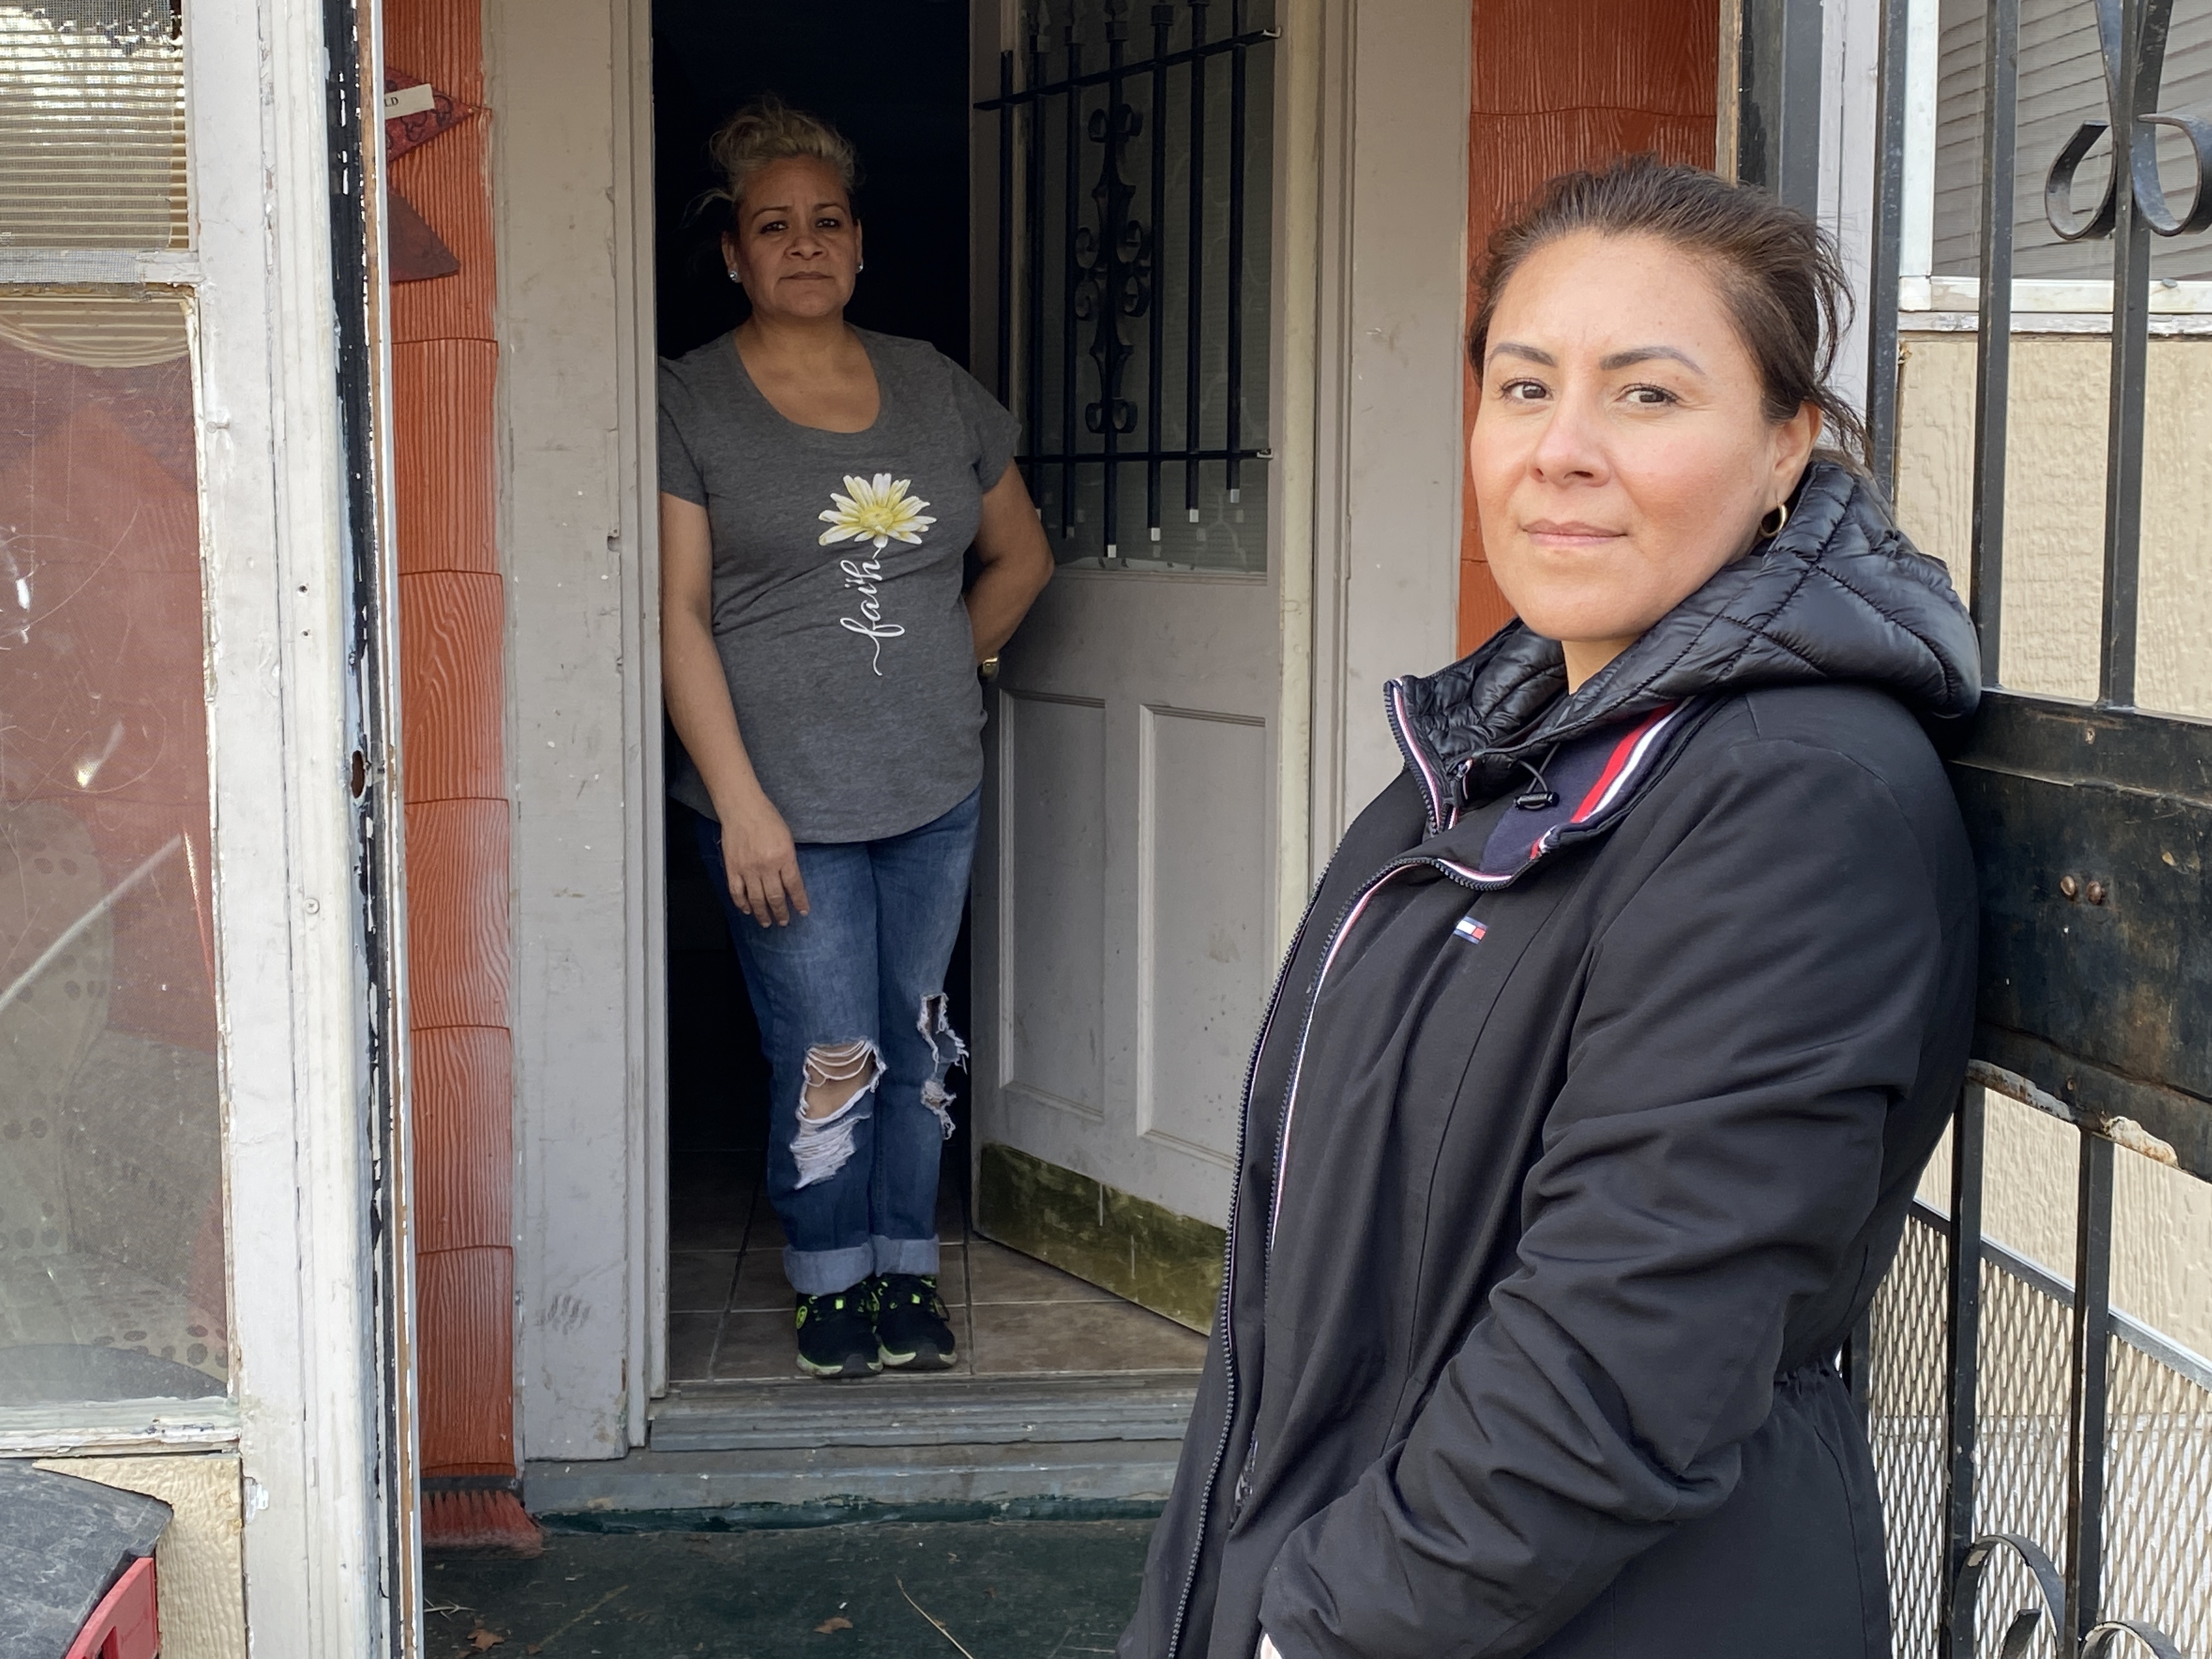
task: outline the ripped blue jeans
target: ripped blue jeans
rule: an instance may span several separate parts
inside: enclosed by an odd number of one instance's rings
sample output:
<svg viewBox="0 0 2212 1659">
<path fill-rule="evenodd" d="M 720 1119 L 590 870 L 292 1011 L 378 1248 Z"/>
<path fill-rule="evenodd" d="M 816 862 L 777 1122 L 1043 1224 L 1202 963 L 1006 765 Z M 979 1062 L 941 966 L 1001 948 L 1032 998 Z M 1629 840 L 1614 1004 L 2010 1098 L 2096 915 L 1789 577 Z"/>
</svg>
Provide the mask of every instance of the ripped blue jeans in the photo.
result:
<svg viewBox="0 0 2212 1659">
<path fill-rule="evenodd" d="M 802 843 L 795 849 L 811 910 L 784 927 L 762 927 L 737 910 L 722 881 L 716 883 L 761 1031 L 773 1082 L 766 1191 L 785 1231 L 784 1267 L 793 1288 L 808 1296 L 843 1291 L 873 1273 L 938 1272 L 935 1205 L 943 1142 L 951 1132 L 947 1072 L 966 1056 L 948 1016 L 943 987 L 967 896 L 979 817 L 979 791 L 935 820 L 900 836 L 861 843 Z M 799 1105 L 809 1082 L 860 1085 L 848 1103 L 824 1119 L 802 1119 Z M 699 817 L 702 860 L 717 878 L 724 869 L 719 824 Z"/>
</svg>

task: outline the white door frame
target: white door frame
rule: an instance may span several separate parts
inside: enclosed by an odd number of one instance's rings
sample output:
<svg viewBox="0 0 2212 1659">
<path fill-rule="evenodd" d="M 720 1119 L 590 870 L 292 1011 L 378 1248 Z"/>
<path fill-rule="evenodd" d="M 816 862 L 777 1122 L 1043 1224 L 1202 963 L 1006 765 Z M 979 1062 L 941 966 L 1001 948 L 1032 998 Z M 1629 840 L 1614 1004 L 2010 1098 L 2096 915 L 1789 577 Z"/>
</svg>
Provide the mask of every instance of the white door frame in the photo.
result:
<svg viewBox="0 0 2212 1659">
<path fill-rule="evenodd" d="M 1403 764 L 1382 718 L 1382 684 L 1396 674 L 1431 672 L 1455 659 L 1463 459 L 1461 448 L 1472 14 L 1465 0 L 1346 0 L 1303 8 L 1322 13 L 1318 296 L 1316 336 L 1313 659 L 1312 868 L 1316 876 L 1354 816 Z"/>
<path fill-rule="evenodd" d="M 484 18 L 501 293 L 501 540 L 508 580 L 509 763 L 514 798 L 519 1445 L 528 1460 L 611 1457 L 643 1441 L 648 1398 L 665 1386 L 665 1079 L 652 318 L 650 40 L 648 0 L 486 0 Z M 1282 574 L 1277 935 L 1285 940 L 1320 866 L 1350 817 L 1400 764 L 1380 714 L 1382 680 L 1449 662 L 1455 646 L 1469 20 L 1462 0 L 1285 0 L 1273 418 L 1281 494 L 1270 554 Z M 995 185 L 977 173 L 974 283 L 982 296 L 994 266 Z M 627 976 L 618 1017 L 609 1018 L 605 964 L 620 962 Z M 989 375 L 990 301 L 979 298 L 978 366 Z M 996 92 L 996 57 L 978 49 L 979 97 Z"/>
<path fill-rule="evenodd" d="M 333 266 L 330 107 L 325 9 L 262 0 L 193 0 L 185 31 L 192 249 L 151 254 L 0 252 L 0 282 L 102 283 L 185 290 L 192 301 L 206 663 L 232 1396 L 160 1414 L 62 1407 L 47 1425 L 0 1422 L 0 1449 L 13 1453 L 236 1448 L 242 1468 L 242 1554 L 253 1645 L 264 1653 L 383 1655 L 415 1650 L 416 1627 L 404 1139 L 381 1146 L 369 1072 L 372 993 L 350 778 L 358 758 L 374 802 L 397 799 L 386 733 L 363 729 L 349 653 L 357 620 L 335 328 L 341 284 Z M 378 1286 L 371 1180 L 380 1172 L 396 1197 L 384 1218 L 401 1271 Z M 379 199 L 380 120 L 354 107 L 368 151 L 349 190 Z M 387 1401 L 375 1309 L 379 1293 L 393 1323 L 398 1370 Z M 378 647 L 390 664 L 397 608 L 369 606 Z M 343 273 L 346 292 L 375 291 L 374 270 Z M 374 40 L 362 42 L 362 82 L 381 79 Z M 383 375 L 372 365 L 373 425 L 384 421 Z M 404 972 L 398 940 L 386 940 L 387 973 Z M 382 318 L 373 316 L 369 349 L 382 353 Z"/>
<path fill-rule="evenodd" d="M 528 1461 L 611 1459 L 645 1442 L 649 1401 L 665 1386 L 665 978 L 658 603 L 649 0 L 485 0 L 483 20 L 498 274 L 500 538 L 507 599 L 507 753 L 513 812 L 510 902 L 515 1084 L 518 1454 Z"/>
</svg>

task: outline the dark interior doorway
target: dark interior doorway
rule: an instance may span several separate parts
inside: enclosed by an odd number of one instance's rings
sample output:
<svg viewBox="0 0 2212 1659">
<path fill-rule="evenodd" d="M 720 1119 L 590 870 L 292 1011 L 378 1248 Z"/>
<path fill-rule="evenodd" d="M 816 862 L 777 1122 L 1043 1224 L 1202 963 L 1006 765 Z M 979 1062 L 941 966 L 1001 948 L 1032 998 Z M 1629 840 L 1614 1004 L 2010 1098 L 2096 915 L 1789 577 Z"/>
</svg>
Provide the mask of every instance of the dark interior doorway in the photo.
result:
<svg viewBox="0 0 2212 1659">
<path fill-rule="evenodd" d="M 658 347 L 674 357 L 733 327 L 747 314 L 743 292 L 726 282 L 717 242 L 728 221 L 725 205 L 707 195 L 720 184 L 705 148 L 720 122 L 747 100 L 768 92 L 834 123 L 857 148 L 864 175 L 854 208 L 866 232 L 868 265 L 847 314 L 857 325 L 928 341 L 963 366 L 969 362 L 969 110 L 966 8 L 952 0 L 838 0 L 836 4 L 793 5 L 786 0 L 657 0 L 653 9 L 656 165 Z"/>
<path fill-rule="evenodd" d="M 653 9 L 657 345 L 675 357 L 727 332 L 747 315 L 744 293 L 726 281 L 718 241 L 728 222 L 727 206 L 708 195 L 720 181 L 706 154 L 710 135 L 739 106 L 767 91 L 836 124 L 857 146 L 864 174 L 854 207 L 866 234 L 867 269 L 847 315 L 862 327 L 928 341 L 963 366 L 969 356 L 968 15 L 955 0 L 840 0 L 836 5 L 799 6 L 777 0 L 657 0 Z M 722 1345 L 744 1340 L 789 1348 L 789 1296 L 775 1261 L 780 1238 L 757 1188 L 770 1098 L 757 1027 L 724 927 L 715 883 L 697 856 L 693 815 L 670 800 L 666 838 L 671 1182 L 671 1373 L 678 1380 L 731 1370 Z M 939 1228 L 949 1242 L 965 1234 L 968 1163 L 965 1095 L 952 1108 L 958 1132 L 946 1146 Z M 946 980 L 956 1026 L 967 1030 L 969 951 L 965 928 Z M 725 1281 L 734 1271 L 751 1281 L 737 1295 Z M 672 767 L 679 751 L 667 733 Z"/>
</svg>

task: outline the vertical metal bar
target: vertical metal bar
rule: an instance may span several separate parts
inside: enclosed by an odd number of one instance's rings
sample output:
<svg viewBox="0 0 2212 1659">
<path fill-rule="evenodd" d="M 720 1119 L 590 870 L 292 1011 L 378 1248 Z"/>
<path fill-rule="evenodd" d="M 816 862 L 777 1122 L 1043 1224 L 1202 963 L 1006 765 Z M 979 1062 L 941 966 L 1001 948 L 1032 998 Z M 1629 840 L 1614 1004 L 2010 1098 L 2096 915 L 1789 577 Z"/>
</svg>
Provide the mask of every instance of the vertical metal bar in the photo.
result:
<svg viewBox="0 0 2212 1659">
<path fill-rule="evenodd" d="M 1158 544 L 1162 539 L 1163 453 L 1167 444 L 1163 427 L 1164 380 L 1164 242 L 1166 170 L 1167 64 L 1175 9 L 1171 3 L 1155 3 L 1151 9 L 1153 35 L 1149 118 L 1151 152 L 1149 214 L 1152 294 L 1148 307 L 1146 515 L 1149 541 Z"/>
<path fill-rule="evenodd" d="M 1093 194 L 1098 206 L 1098 267 L 1100 283 L 1097 339 L 1103 350 L 1093 350 L 1098 365 L 1100 427 L 1104 457 L 1102 493 L 1103 553 L 1108 560 L 1119 558 L 1119 433 L 1117 419 L 1123 365 L 1127 354 L 1121 332 L 1120 302 L 1125 266 L 1121 250 L 1121 233 L 1127 194 L 1122 185 L 1121 167 L 1124 135 L 1122 124 L 1127 23 L 1109 0 L 1106 26 L 1109 46 L 1109 76 L 1102 137 L 1103 175 Z"/>
<path fill-rule="evenodd" d="M 1865 416 L 1869 440 L 1868 464 L 1875 480 L 1890 500 L 1895 499 L 1899 382 L 1898 328 L 1908 73 L 1910 0 L 1881 0 L 1876 129 L 1878 143 L 1873 233 L 1868 294 L 1868 358 Z"/>
<path fill-rule="evenodd" d="M 1024 283 L 1026 307 L 1024 364 L 1027 386 L 1024 441 L 1031 459 L 1028 482 L 1032 491 L 1041 495 L 1042 468 L 1037 459 L 1042 449 L 1043 420 L 1045 235 L 1044 228 L 1045 107 L 1042 88 L 1047 78 L 1047 58 L 1041 33 L 1030 40 L 1029 83 L 1030 94 L 1024 109 L 1029 128 L 1029 143 L 1025 163 L 1027 268 Z"/>
<path fill-rule="evenodd" d="M 2083 1130 L 2081 1139 L 2078 1189 L 2069 1425 L 2067 1586 L 2069 1636 L 2061 1645 L 2070 1650 L 2098 1620 L 2101 1600 L 2102 1510 L 2109 1382 L 2110 1286 L 2114 1146 L 2104 1136 Z"/>
<path fill-rule="evenodd" d="M 1975 1659 L 1976 1645 L 1970 1607 L 1964 1629 L 1952 1624 L 1953 1590 L 1975 1535 L 1978 1340 L 1985 1104 L 1979 1088 L 1962 1089 L 1954 1128 L 1947 1323 L 1945 1501 L 1942 1517 L 1944 1573 L 1939 1604 L 1945 1624 L 1938 1646 L 1942 1659 Z"/>
<path fill-rule="evenodd" d="M 1191 0 L 1193 57 L 1190 61 L 1188 218 L 1187 284 L 1186 373 L 1185 503 L 1189 522 L 1199 522 L 1200 464 L 1195 456 L 1201 447 L 1201 365 L 1206 85 L 1208 58 L 1195 51 L 1206 43 L 1207 0 Z"/>
<path fill-rule="evenodd" d="M 1061 520 L 1063 538 L 1073 538 L 1075 520 L 1077 423 L 1077 349 L 1075 325 L 1076 299 L 1080 273 L 1076 246 L 1079 216 L 1082 89 L 1073 84 L 1080 76 L 1081 48 L 1072 23 L 1064 27 L 1066 77 L 1069 82 L 1065 109 L 1064 137 L 1063 270 L 1061 426 Z"/>
<path fill-rule="evenodd" d="M 1014 53 L 1010 50 L 1001 52 L 1000 65 L 999 166 L 997 268 L 997 341 L 996 388 L 1000 402 L 1011 407 L 1013 271 L 1014 132 L 1019 112 L 1011 100 L 1014 88 Z"/>
<path fill-rule="evenodd" d="M 1998 683 L 2002 628 L 2003 529 L 2012 304 L 2019 0 L 1991 0 L 1984 15 L 1983 150 L 1971 561 L 1972 609 L 1980 635 L 1983 683 L 1991 686 Z"/>
<path fill-rule="evenodd" d="M 2164 40 L 2146 40 L 2146 0 L 2118 0 L 2120 22 L 2119 63 L 2108 65 L 2115 205 L 2112 355 L 2107 446 L 2104 585 L 2099 701 L 2107 706 L 2131 706 L 2135 701 L 2150 227 L 2140 210 L 2136 188 L 2139 172 L 2155 183 L 2155 155 L 2138 137 L 2163 58 Z"/>
<path fill-rule="evenodd" d="M 1245 135 L 1247 96 L 1248 48 L 1240 40 L 1244 32 L 1244 0 L 1232 0 L 1232 36 L 1239 40 L 1231 52 L 1230 168 L 1226 314 L 1226 487 L 1230 503 L 1241 501 L 1241 478 L 1243 263 L 1243 240 L 1246 179 Z"/>
</svg>

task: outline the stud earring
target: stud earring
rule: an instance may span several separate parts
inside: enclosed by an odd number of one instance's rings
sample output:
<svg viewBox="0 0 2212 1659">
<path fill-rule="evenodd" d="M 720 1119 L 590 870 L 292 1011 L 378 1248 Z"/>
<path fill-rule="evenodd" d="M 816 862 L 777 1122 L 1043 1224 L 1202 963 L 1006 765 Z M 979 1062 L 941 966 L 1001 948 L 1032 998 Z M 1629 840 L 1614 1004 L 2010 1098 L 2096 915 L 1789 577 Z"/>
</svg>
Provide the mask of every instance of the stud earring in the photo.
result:
<svg viewBox="0 0 2212 1659">
<path fill-rule="evenodd" d="M 1760 538 L 1771 539 L 1780 533 L 1788 521 L 1789 511 L 1786 502 L 1779 503 L 1761 519 L 1759 528 Z"/>
<path fill-rule="evenodd" d="M 742 286 L 742 278 L 733 267 L 726 270 L 726 274 L 730 282 L 733 284 Z"/>
<path fill-rule="evenodd" d="M 865 270 L 865 261 L 862 260 L 856 263 L 856 275 Z"/>
</svg>

